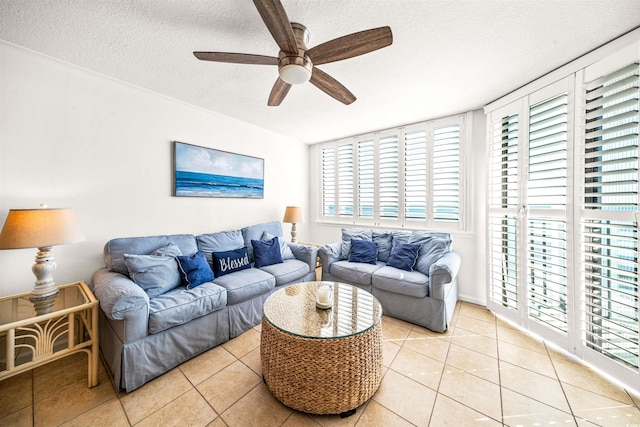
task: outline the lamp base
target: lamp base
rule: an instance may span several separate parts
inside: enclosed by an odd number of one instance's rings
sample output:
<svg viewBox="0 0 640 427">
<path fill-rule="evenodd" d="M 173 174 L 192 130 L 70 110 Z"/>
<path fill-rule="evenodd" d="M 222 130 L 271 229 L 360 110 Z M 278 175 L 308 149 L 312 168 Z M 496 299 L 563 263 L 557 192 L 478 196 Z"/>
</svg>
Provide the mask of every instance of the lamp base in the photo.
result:
<svg viewBox="0 0 640 427">
<path fill-rule="evenodd" d="M 35 285 L 29 299 L 33 302 L 53 298 L 58 294 L 58 290 L 53 279 L 53 273 L 57 266 L 50 246 L 46 247 L 39 247 L 37 255 L 35 258 L 35 263 L 32 267 L 32 271 L 36 278 Z"/>
<path fill-rule="evenodd" d="M 41 315 L 50 313 L 53 311 L 53 307 L 58 293 L 57 287 L 55 290 L 55 294 L 51 296 L 43 297 L 39 297 L 32 294 L 29 298 L 34 307 L 37 315 Z"/>
<path fill-rule="evenodd" d="M 296 241 L 297 234 L 296 227 L 296 223 L 292 223 L 291 236 L 291 241 L 292 243 L 296 243 L 297 239 Z"/>
</svg>

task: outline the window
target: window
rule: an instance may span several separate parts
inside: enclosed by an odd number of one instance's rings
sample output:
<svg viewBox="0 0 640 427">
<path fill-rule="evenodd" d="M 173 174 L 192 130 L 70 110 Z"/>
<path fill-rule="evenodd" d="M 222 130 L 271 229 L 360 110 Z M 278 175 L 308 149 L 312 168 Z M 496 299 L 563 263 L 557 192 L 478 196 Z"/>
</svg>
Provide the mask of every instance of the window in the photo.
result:
<svg viewBox="0 0 640 427">
<path fill-rule="evenodd" d="M 638 140 L 640 101 L 640 69 L 637 44 L 581 69 L 554 83 L 545 82 L 539 89 L 488 111 L 489 148 L 488 153 L 488 277 L 487 291 L 489 308 L 550 341 L 583 358 L 636 390 L 640 390 L 640 335 L 638 277 L 638 221 L 640 217 L 638 189 Z"/>
<path fill-rule="evenodd" d="M 636 213 L 638 209 L 638 155 L 639 67 L 637 62 L 587 83 L 585 88 L 584 183 L 581 240 L 581 261 L 583 296 L 581 328 L 584 334 L 584 345 L 597 352 L 637 371 L 639 365 L 638 354 L 638 242 Z"/>
<path fill-rule="evenodd" d="M 570 79 L 563 79 L 539 91 L 492 114 L 490 126 L 491 140 L 489 155 L 489 220 L 488 224 L 489 296 L 491 306 L 521 324 L 527 324 L 545 337 L 566 336 L 568 328 L 567 297 L 568 257 L 571 249 L 567 247 L 567 220 L 569 121 L 568 107 Z"/>
<path fill-rule="evenodd" d="M 320 146 L 322 175 L 321 196 L 321 221 L 355 224 L 421 228 L 442 228 L 452 230 L 463 229 L 463 198 L 462 149 L 465 136 L 465 115 L 412 125 L 404 128 L 386 130 L 372 135 L 357 136 L 352 139 L 325 143 Z"/>
</svg>

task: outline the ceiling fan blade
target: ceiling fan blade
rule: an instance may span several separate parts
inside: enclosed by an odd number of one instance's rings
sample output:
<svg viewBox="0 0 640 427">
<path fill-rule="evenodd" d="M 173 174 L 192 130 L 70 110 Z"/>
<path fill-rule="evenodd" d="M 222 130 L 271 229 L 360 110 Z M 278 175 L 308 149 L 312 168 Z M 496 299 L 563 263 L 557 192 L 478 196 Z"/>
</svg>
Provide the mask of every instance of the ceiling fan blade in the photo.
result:
<svg viewBox="0 0 640 427">
<path fill-rule="evenodd" d="M 346 105 L 350 104 L 356 100 L 356 97 L 344 86 L 332 77 L 314 66 L 310 82 L 315 86 L 332 97 Z"/>
<path fill-rule="evenodd" d="M 278 58 L 274 57 L 259 55 L 235 53 L 215 52 L 193 52 L 194 56 L 200 60 L 220 62 L 230 63 L 247 64 L 270 65 L 278 65 Z"/>
<path fill-rule="evenodd" d="M 268 101 L 268 106 L 279 106 L 287 94 L 292 85 L 283 81 L 279 76 L 271 91 Z"/>
<path fill-rule="evenodd" d="M 298 54 L 298 47 L 290 22 L 282 5 L 279 0 L 254 0 L 254 4 L 271 34 L 278 45 L 283 52 L 294 53 Z"/>
<path fill-rule="evenodd" d="M 315 65 L 323 64 L 342 60 L 365 54 L 382 48 L 392 44 L 393 37 L 389 26 L 366 30 L 341 37 L 321 44 L 310 49 L 306 53 Z"/>
</svg>

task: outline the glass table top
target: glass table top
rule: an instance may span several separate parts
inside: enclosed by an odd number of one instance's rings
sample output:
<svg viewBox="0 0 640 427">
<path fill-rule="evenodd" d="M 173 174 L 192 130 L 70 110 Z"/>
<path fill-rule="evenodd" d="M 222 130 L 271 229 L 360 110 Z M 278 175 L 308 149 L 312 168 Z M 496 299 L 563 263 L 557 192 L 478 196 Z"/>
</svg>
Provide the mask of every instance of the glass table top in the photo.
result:
<svg viewBox="0 0 640 427">
<path fill-rule="evenodd" d="M 40 301 L 37 311 L 35 304 L 29 298 L 30 292 L 17 295 L 0 298 L 0 327 L 39 316 L 63 311 L 67 309 L 78 307 L 91 302 L 87 294 L 79 282 L 73 284 L 58 286 L 59 293 L 48 301 Z"/>
<path fill-rule="evenodd" d="M 264 304 L 264 316 L 273 326 L 285 332 L 307 338 L 337 338 L 346 337 L 364 332 L 380 322 L 382 315 L 381 305 L 373 295 L 357 287 L 337 282 L 307 282 L 292 285 L 276 291 L 268 297 Z M 323 309 L 316 306 L 316 288 L 322 283 L 332 287 L 332 308 Z"/>
</svg>

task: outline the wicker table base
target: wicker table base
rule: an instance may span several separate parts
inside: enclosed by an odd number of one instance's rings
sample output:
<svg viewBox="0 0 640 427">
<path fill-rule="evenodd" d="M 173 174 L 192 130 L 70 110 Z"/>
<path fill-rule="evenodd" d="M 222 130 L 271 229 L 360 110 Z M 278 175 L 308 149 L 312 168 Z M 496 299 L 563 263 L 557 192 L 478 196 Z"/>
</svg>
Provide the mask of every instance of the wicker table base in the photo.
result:
<svg viewBox="0 0 640 427">
<path fill-rule="evenodd" d="M 265 383 L 276 398 L 288 407 L 301 411 L 314 414 L 342 414 L 354 410 L 369 399 L 379 387 L 382 376 L 382 331 L 380 322 L 364 332 L 346 337 L 323 339 L 306 338 L 286 333 L 276 328 L 264 317 L 262 323 L 261 350 L 262 371 Z"/>
</svg>

